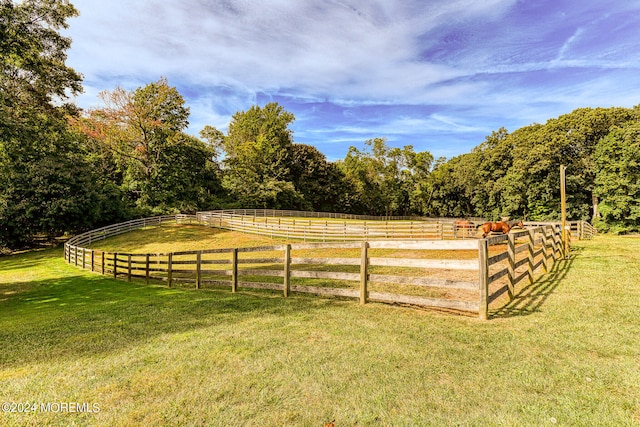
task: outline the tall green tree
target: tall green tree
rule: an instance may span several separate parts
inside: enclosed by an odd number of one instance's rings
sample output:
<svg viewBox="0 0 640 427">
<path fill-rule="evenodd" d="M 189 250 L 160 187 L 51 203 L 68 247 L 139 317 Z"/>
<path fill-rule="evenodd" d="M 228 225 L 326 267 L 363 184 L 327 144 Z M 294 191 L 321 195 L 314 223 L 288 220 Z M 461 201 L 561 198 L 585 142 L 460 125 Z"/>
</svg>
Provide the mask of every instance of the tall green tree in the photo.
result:
<svg viewBox="0 0 640 427">
<path fill-rule="evenodd" d="M 290 179 L 290 168 L 293 139 L 289 126 L 295 119 L 294 115 L 286 111 L 278 103 L 268 103 L 264 107 L 254 106 L 247 111 L 234 114 L 230 123 L 228 134 L 222 142 L 225 156 L 223 162 L 224 168 L 223 187 L 236 197 L 240 206 L 259 208 L 289 208 L 300 204 L 302 197 Z"/>
<path fill-rule="evenodd" d="M 374 138 L 365 142 L 365 148 L 361 150 L 355 147 L 350 147 L 345 159 L 339 163 L 347 181 L 355 193 L 355 198 L 366 214 L 378 215 L 409 215 L 417 208 L 423 206 L 426 190 L 422 184 L 428 174 L 434 157 L 428 152 L 416 153 L 412 146 L 399 147 L 389 147 L 385 138 Z"/>
<path fill-rule="evenodd" d="M 344 176 L 336 164 L 328 161 L 325 156 L 316 147 L 304 144 L 293 144 L 291 148 L 291 158 L 289 170 L 290 179 L 296 190 L 301 195 L 300 205 L 294 207 L 297 209 L 330 212 L 342 212 L 347 209 L 345 197 L 347 190 L 345 186 Z"/>
<path fill-rule="evenodd" d="M 509 133 L 503 128 L 493 133 L 470 153 L 452 159 L 450 165 L 432 174 L 432 193 L 430 211 L 449 216 L 471 215 L 494 219 L 502 217 L 523 218 L 534 220 L 556 220 L 560 215 L 559 167 L 562 163 L 567 166 L 568 215 L 570 219 L 590 219 L 597 215 L 598 195 L 595 189 L 596 170 L 593 156 L 598 143 L 609 134 L 612 127 L 621 126 L 638 117 L 637 110 L 622 108 L 582 108 L 556 118 L 550 119 L 544 124 L 533 124 Z"/>
<path fill-rule="evenodd" d="M 157 205 L 160 201 L 157 197 L 153 183 L 158 177 L 162 153 L 169 144 L 169 140 L 188 126 L 189 109 L 185 106 L 185 102 L 175 87 L 169 86 L 167 80 L 163 78 L 131 92 L 119 87 L 112 91 L 101 92 L 100 96 L 105 104 L 104 108 L 92 110 L 89 117 L 95 129 L 101 129 L 102 143 L 113 152 L 123 174 L 123 185 L 133 196 L 138 207 L 145 209 Z"/>
<path fill-rule="evenodd" d="M 381 138 L 366 140 L 364 149 L 360 150 L 354 146 L 350 147 L 344 160 L 340 164 L 343 172 L 355 191 L 358 202 L 364 209 L 364 213 L 372 215 L 384 215 L 394 208 L 391 205 L 393 196 L 389 187 L 391 182 L 385 174 L 383 154 L 388 150 L 385 139 Z"/>
<path fill-rule="evenodd" d="M 71 44 L 71 40 L 61 35 L 58 31 L 68 27 L 67 20 L 78 15 L 77 11 L 67 0 L 26 0 L 19 2 L 8 0 L 0 0 L 0 76 L 2 119 L 2 126 L 8 128 L 20 128 L 23 121 L 36 112 L 45 112 L 52 115 L 56 109 L 51 100 L 66 99 L 68 93 L 75 94 L 81 92 L 81 76 L 74 70 L 66 65 L 66 52 Z"/>
<path fill-rule="evenodd" d="M 96 208 L 99 197 L 99 190 L 77 142 L 67 130 L 66 115 L 78 113 L 73 106 L 63 103 L 69 96 L 81 92 L 81 76 L 65 64 L 66 56 L 71 40 L 61 35 L 59 31 L 67 26 L 67 20 L 77 15 L 77 10 L 66 0 L 27 0 L 20 2 L 0 0 L 0 245 L 19 246 L 26 243 L 36 234 L 49 234 L 77 230 L 93 222 L 98 214 Z"/>
<path fill-rule="evenodd" d="M 183 132 L 188 125 L 189 108 L 176 88 L 171 86 L 164 77 L 157 81 L 129 92 L 121 88 L 100 93 L 105 107 L 91 110 L 88 115 L 74 122 L 75 129 L 87 136 L 94 157 L 129 199 L 133 201 L 140 214 L 168 212 L 178 210 L 192 211 L 209 205 L 212 196 L 220 185 L 215 161 L 216 153 L 215 147 Z"/>
<path fill-rule="evenodd" d="M 434 217 L 466 217 L 473 216 L 473 212 L 474 208 L 472 204 L 471 195 L 467 188 L 468 182 L 467 180 L 472 177 L 475 171 L 467 168 L 475 158 L 470 154 L 464 154 L 453 158 L 447 161 L 441 158 L 436 161 L 434 166 L 426 181 L 428 194 L 423 210 L 424 215 Z M 466 175 L 466 179 L 462 177 Z"/>
<path fill-rule="evenodd" d="M 621 127 L 616 127 L 604 138 L 600 141 L 595 150 L 594 160 L 596 175 L 594 193 L 600 200 L 599 208 L 602 216 L 597 222 L 599 228 L 616 232 L 640 232 L 640 122 L 632 121 Z"/>
<path fill-rule="evenodd" d="M 477 147 L 465 158 L 466 162 L 461 163 L 462 169 L 458 168 L 457 179 L 465 190 L 465 194 L 471 201 L 473 213 L 477 216 L 498 219 L 502 216 L 510 216 L 512 209 L 507 208 L 505 199 L 509 193 L 505 178 L 513 161 L 513 141 L 508 132 L 504 127 L 486 137 L 484 142 Z"/>
<path fill-rule="evenodd" d="M 195 137 L 182 133 L 177 133 L 167 140 L 167 144 L 160 154 L 157 167 L 157 173 L 151 178 L 150 185 L 154 192 L 154 210 L 158 212 L 165 212 L 173 209 L 182 212 L 194 212 L 198 210 L 215 208 L 220 189 L 220 181 L 218 164 L 214 162 L 215 150 L 208 144 Z"/>
<path fill-rule="evenodd" d="M 520 129 L 512 135 L 513 153 L 513 163 L 509 171 L 511 182 L 519 184 L 512 187 L 507 187 L 506 191 L 513 194 L 517 191 L 524 195 L 519 207 L 514 210 L 520 214 L 525 214 L 532 219 L 558 219 L 560 214 L 559 168 L 561 164 L 567 165 L 567 206 L 569 219 L 592 219 L 598 203 L 594 193 L 595 172 L 593 158 L 593 154 L 598 142 L 608 134 L 611 128 L 629 121 L 633 116 L 632 111 L 625 108 L 582 108 L 548 121 L 543 125 L 534 125 Z"/>
<path fill-rule="evenodd" d="M 434 161 L 433 155 L 429 151 L 415 152 L 412 146 L 406 146 L 398 152 L 402 157 L 402 168 L 399 175 L 401 196 L 397 201 L 399 205 L 398 213 L 404 215 L 424 215 L 426 211 L 426 201 L 429 197 L 430 189 L 428 185 L 428 181 Z"/>
</svg>

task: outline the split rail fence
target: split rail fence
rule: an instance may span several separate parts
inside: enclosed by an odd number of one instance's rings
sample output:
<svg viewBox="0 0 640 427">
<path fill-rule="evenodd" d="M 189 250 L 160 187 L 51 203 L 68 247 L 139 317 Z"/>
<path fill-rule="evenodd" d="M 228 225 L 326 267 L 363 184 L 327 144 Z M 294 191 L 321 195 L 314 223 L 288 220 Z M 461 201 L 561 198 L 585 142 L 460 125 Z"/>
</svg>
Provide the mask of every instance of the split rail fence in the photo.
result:
<svg viewBox="0 0 640 427">
<path fill-rule="evenodd" d="M 203 212 L 196 213 L 198 221 L 213 227 L 222 228 L 240 232 L 307 241 L 365 241 L 375 239 L 413 239 L 436 240 L 470 238 L 476 238 L 476 224 L 481 224 L 483 220 L 474 218 L 461 226 L 456 224 L 456 220 L 443 218 L 437 219 L 426 218 L 418 219 L 407 219 L 408 217 L 377 217 L 365 216 L 358 218 L 354 215 L 336 216 L 341 214 L 328 214 L 333 216 L 308 216 L 304 218 L 296 215 L 300 213 L 295 211 L 255 210 L 240 209 Z M 321 214 L 316 211 L 311 214 Z"/>
<path fill-rule="evenodd" d="M 582 220 L 580 221 L 568 221 L 567 226 L 569 233 L 570 237 L 579 240 L 587 240 L 591 239 L 597 235 L 597 229 L 587 221 Z M 558 225 L 558 222 L 540 222 L 528 221 L 523 223 L 527 226 L 535 226 Z"/>
<path fill-rule="evenodd" d="M 284 210 L 268 209 L 228 209 L 204 212 L 201 213 L 221 212 L 227 214 L 246 216 L 281 218 L 290 217 L 299 218 L 322 219 L 364 220 L 373 220 L 378 221 L 407 220 L 432 222 L 437 221 L 452 221 L 452 218 L 434 218 L 418 216 L 377 216 L 326 212 L 310 211 Z M 477 222 L 484 221 L 484 218 L 468 218 Z"/>
<path fill-rule="evenodd" d="M 152 254 L 108 252 L 90 248 L 97 241 L 144 227 L 166 223 L 213 225 L 206 218 L 184 215 L 175 215 L 136 220 L 101 228 L 74 237 L 65 244 L 65 259 L 76 266 L 116 278 L 152 280 L 165 282 L 169 286 L 192 286 L 197 289 L 224 286 L 235 292 L 240 288 L 268 289 L 281 291 L 285 297 L 295 292 L 337 296 L 358 299 L 362 304 L 372 301 L 404 304 L 475 313 L 482 319 L 487 319 L 490 304 L 513 298 L 522 282 L 531 283 L 540 272 L 546 272 L 555 261 L 566 256 L 559 225 L 546 225 L 480 240 L 422 240 L 418 241 L 382 240 L 369 240 L 346 242 L 302 243 L 246 248 L 210 249 Z"/>
<path fill-rule="evenodd" d="M 486 221 L 481 218 L 473 218 L 462 220 L 447 218 L 395 217 L 378 217 L 316 212 L 310 212 L 256 209 L 236 209 L 201 212 L 196 213 L 197 220 L 201 223 L 214 227 L 247 233 L 307 241 L 351 241 L 379 239 L 406 239 L 443 240 L 473 238 L 478 238 L 477 227 Z M 573 221 L 567 223 L 570 228 L 572 237 L 579 239 L 590 239 L 596 234 L 595 228 L 585 221 Z M 556 225 L 559 223 L 547 222 L 524 222 L 528 226 Z"/>
</svg>

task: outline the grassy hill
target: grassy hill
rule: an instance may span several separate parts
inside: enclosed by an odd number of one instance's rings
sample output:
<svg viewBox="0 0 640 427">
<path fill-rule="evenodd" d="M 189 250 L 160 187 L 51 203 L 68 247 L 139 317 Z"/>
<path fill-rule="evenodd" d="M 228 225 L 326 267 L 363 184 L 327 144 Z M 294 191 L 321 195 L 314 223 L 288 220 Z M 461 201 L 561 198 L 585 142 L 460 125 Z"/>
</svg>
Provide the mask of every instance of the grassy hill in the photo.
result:
<svg viewBox="0 0 640 427">
<path fill-rule="evenodd" d="M 337 426 L 376 425 L 628 425 L 640 424 L 640 318 L 640 281 L 636 280 L 640 261 L 640 238 L 602 236 L 590 241 L 576 243 L 567 269 L 548 275 L 523 291 L 509 306 L 492 311 L 493 319 L 485 323 L 472 318 L 373 303 L 362 307 L 350 301 L 298 295 L 285 299 L 276 293 L 243 291 L 233 295 L 227 290 L 186 290 L 118 281 L 66 265 L 60 249 L 40 251 L 0 258 L 0 401 L 37 404 L 35 413 L 0 412 L 0 425 L 311 425 L 319 425 L 335 418 Z M 99 412 L 42 411 L 41 403 L 82 403 Z"/>
</svg>

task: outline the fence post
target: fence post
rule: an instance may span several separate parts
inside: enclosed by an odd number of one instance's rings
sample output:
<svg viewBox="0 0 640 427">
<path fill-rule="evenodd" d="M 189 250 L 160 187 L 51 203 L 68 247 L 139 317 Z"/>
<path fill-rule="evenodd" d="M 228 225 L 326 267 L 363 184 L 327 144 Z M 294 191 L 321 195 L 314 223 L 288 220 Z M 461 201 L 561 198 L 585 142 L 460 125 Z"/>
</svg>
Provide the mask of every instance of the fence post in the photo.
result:
<svg viewBox="0 0 640 427">
<path fill-rule="evenodd" d="M 167 276 L 168 283 L 168 287 L 171 287 L 172 285 L 172 261 L 173 253 L 169 253 L 168 256 L 168 266 L 167 270 L 168 278 Z"/>
<path fill-rule="evenodd" d="M 145 255 L 145 281 L 147 285 L 149 284 L 150 272 L 150 254 L 148 253 L 146 254 Z"/>
<path fill-rule="evenodd" d="M 579 220 L 577 224 L 577 236 L 578 240 L 582 240 L 583 238 L 583 221 Z"/>
<path fill-rule="evenodd" d="M 238 249 L 234 248 L 232 252 L 232 292 L 235 293 L 237 292 L 238 282 Z"/>
<path fill-rule="evenodd" d="M 514 293 L 515 269 L 516 256 L 515 249 L 515 235 L 512 233 L 508 235 L 508 250 L 507 248 L 508 256 L 508 291 L 509 301 L 513 300 L 515 291 Z"/>
<path fill-rule="evenodd" d="M 91 255 L 91 270 L 93 273 L 94 269 L 94 262 L 95 264 L 94 255 L 94 250 L 92 250 L 90 251 Z"/>
<path fill-rule="evenodd" d="M 534 255 L 534 229 L 528 229 L 528 239 L 527 246 L 528 252 L 527 256 L 528 262 L 527 269 L 528 275 L 528 279 L 529 283 L 533 283 L 533 277 Z"/>
<path fill-rule="evenodd" d="M 543 269 L 546 274 L 548 271 L 548 262 L 547 241 L 547 230 L 546 226 L 541 226 L 540 229 L 542 233 L 542 247 L 543 265 Z"/>
<path fill-rule="evenodd" d="M 481 239 L 478 241 L 479 263 L 479 316 L 480 320 L 488 320 L 488 247 L 488 243 L 487 239 Z"/>
<path fill-rule="evenodd" d="M 290 292 L 290 283 L 291 273 L 290 269 L 291 263 L 291 244 L 285 245 L 284 262 L 284 275 L 283 292 L 285 298 L 289 296 Z"/>
<path fill-rule="evenodd" d="M 132 256 L 133 255 L 129 254 L 127 256 L 127 264 L 128 262 L 127 269 L 127 281 L 130 282 L 131 282 L 132 264 L 131 259 L 132 261 Z"/>
<path fill-rule="evenodd" d="M 202 251 L 199 250 L 196 255 L 196 289 L 200 289 L 201 285 L 201 263 Z"/>
<path fill-rule="evenodd" d="M 559 241 L 559 245 L 560 257 L 564 259 L 566 255 L 566 246 L 565 242 L 566 242 L 565 236 L 566 230 L 561 227 L 560 230 Z"/>
<path fill-rule="evenodd" d="M 105 253 L 103 250 L 101 253 L 101 274 L 104 275 L 105 275 Z"/>
<path fill-rule="evenodd" d="M 114 252 L 113 257 L 113 274 L 114 278 L 117 278 L 117 252 Z"/>
<path fill-rule="evenodd" d="M 566 241 L 564 242 L 564 246 L 565 250 L 564 253 L 564 257 L 565 259 L 569 259 L 571 250 L 571 239 L 572 237 L 570 232 L 566 233 Z"/>
<path fill-rule="evenodd" d="M 366 304 L 368 299 L 368 279 L 367 275 L 368 269 L 368 250 L 369 244 L 367 241 L 363 241 L 361 245 L 361 250 L 360 289 L 360 304 Z"/>
</svg>

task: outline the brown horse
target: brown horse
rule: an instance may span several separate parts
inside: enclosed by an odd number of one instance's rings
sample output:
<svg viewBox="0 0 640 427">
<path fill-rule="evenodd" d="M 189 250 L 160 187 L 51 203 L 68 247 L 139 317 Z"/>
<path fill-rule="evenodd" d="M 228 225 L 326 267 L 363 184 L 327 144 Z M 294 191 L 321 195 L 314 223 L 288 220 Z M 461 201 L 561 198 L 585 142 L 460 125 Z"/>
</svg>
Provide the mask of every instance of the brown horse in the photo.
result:
<svg viewBox="0 0 640 427">
<path fill-rule="evenodd" d="M 489 222 L 485 223 L 481 226 L 483 232 L 483 238 L 490 234 L 492 232 L 502 232 L 503 234 L 507 234 L 511 228 L 517 226 L 523 228 L 523 224 L 522 220 L 516 220 L 512 221 Z"/>
</svg>

